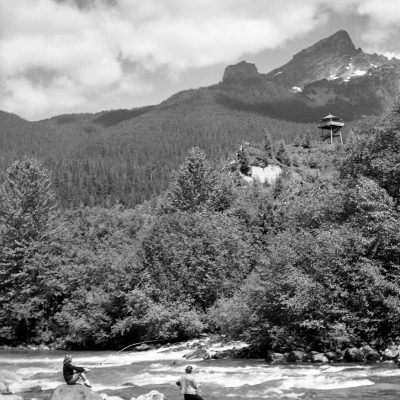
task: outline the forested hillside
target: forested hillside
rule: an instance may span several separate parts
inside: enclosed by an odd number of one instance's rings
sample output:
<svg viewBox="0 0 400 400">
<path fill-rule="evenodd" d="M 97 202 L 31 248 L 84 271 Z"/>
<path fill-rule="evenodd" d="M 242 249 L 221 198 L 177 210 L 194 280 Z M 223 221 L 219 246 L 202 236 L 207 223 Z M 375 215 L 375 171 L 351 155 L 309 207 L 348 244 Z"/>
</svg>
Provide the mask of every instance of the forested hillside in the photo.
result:
<svg viewBox="0 0 400 400">
<path fill-rule="evenodd" d="M 314 124 L 301 124 L 276 120 L 257 114 L 231 110 L 214 104 L 214 93 L 208 89 L 196 91 L 187 98 L 185 93 L 179 94 L 163 103 L 154 111 L 150 106 L 139 109 L 114 111 L 97 114 L 67 115 L 44 121 L 32 123 L 6 113 L 0 113 L 0 170 L 2 174 L 11 163 L 25 155 L 35 156 L 51 173 L 55 190 L 63 207 L 121 204 L 125 206 L 133 206 L 162 192 L 167 187 L 172 171 L 178 167 L 191 147 L 198 146 L 204 150 L 213 164 L 218 163 L 236 149 L 242 141 L 260 142 L 267 131 L 275 141 L 281 139 L 290 143 L 298 134 L 304 136 L 309 132 L 315 139 L 318 133 Z"/>
<path fill-rule="evenodd" d="M 24 158 L 10 165 L 0 189 L 0 344 L 32 343 L 65 344 L 78 348 L 108 348 L 145 339 L 178 340 L 194 337 L 202 332 L 224 332 L 249 341 L 260 355 L 269 350 L 284 351 L 295 348 L 338 351 L 365 343 L 379 349 L 397 337 L 400 326 L 400 112 L 398 102 L 391 113 L 378 120 L 359 125 L 344 146 L 317 143 L 311 135 L 304 136 L 304 127 L 282 123 L 265 134 L 266 118 L 246 119 L 247 113 L 224 114 L 224 109 L 210 109 L 194 119 L 196 111 L 192 106 L 172 119 L 168 111 L 150 124 L 150 131 L 140 131 L 141 120 L 151 117 L 151 111 L 138 116 L 133 131 L 131 122 L 123 122 L 108 132 L 98 132 L 98 150 L 76 147 L 73 151 L 80 157 L 63 159 L 67 180 L 74 162 L 85 171 L 84 154 L 88 170 L 108 171 L 106 161 L 136 154 L 131 166 L 135 179 L 140 169 L 146 178 L 141 184 L 153 187 L 152 178 L 175 168 L 165 191 L 159 186 L 160 195 L 133 207 L 134 201 L 106 207 L 101 205 L 64 208 L 65 197 L 91 183 L 72 179 L 61 196 L 53 191 L 52 179 L 59 191 L 61 177 L 33 158 Z M 242 178 L 252 164 L 279 166 L 283 171 L 275 182 L 262 184 L 256 180 L 249 184 Z M 149 160 L 181 159 L 183 148 L 195 144 L 206 149 L 191 148 L 178 169 L 171 164 L 162 171 L 151 170 Z M 109 182 L 124 193 L 135 193 L 127 179 L 116 170 Z M 249 141 L 236 153 L 228 153 L 221 143 L 235 144 L 239 139 Z M 269 136 L 283 137 L 298 136 L 292 145 L 275 142 Z M 185 138 L 185 146 L 175 147 L 174 132 Z M 218 126 L 210 116 L 221 113 Z M 140 143 L 141 154 L 133 153 Z"/>
</svg>

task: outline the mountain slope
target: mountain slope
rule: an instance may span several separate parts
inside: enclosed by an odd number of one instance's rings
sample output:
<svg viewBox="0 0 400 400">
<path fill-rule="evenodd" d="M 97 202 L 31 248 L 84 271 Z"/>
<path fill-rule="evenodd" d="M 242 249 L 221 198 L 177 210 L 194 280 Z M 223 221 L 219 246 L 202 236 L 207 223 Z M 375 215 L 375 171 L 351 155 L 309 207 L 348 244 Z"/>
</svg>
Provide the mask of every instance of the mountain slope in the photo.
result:
<svg viewBox="0 0 400 400">
<path fill-rule="evenodd" d="M 206 91 L 208 98 L 207 102 L 231 110 L 249 112 L 289 121 L 314 123 L 329 112 L 338 114 L 347 121 L 357 120 L 365 115 L 379 115 L 385 110 L 400 89 L 400 60 L 390 59 L 381 55 L 364 53 L 360 48 L 356 48 L 347 32 L 342 30 L 299 52 L 286 64 L 266 74 L 259 73 L 256 66 L 244 61 L 226 68 L 221 82 L 206 88 L 187 90 L 176 94 L 158 105 L 128 110 L 115 110 L 94 114 L 59 116 L 52 119 L 58 125 L 71 123 L 80 125 L 91 124 L 108 128 L 123 123 L 135 120 L 142 115 L 152 112 L 153 116 L 167 108 L 195 106 L 200 110 Z"/>
<path fill-rule="evenodd" d="M 290 62 L 267 74 L 259 73 L 256 66 L 244 61 L 227 67 L 220 83 L 211 86 L 179 92 L 157 105 L 127 110 L 114 110 L 91 114 L 74 114 L 62 115 L 38 122 L 29 122 L 7 113 L 0 113 L 0 167 L 2 172 L 15 159 L 27 154 L 38 156 L 53 173 L 56 189 L 64 206 L 87 204 L 92 205 L 120 202 L 129 206 L 145 200 L 165 189 L 172 173 L 183 160 L 190 147 L 197 146 L 206 151 L 212 161 L 217 163 L 237 148 L 242 141 L 261 142 L 267 131 L 274 140 L 293 141 L 295 137 L 309 135 L 318 140 L 317 121 L 330 112 L 346 120 L 345 134 L 352 122 L 366 115 L 377 115 L 383 112 L 400 88 L 400 61 L 376 55 L 369 55 L 356 48 L 346 32 L 340 31 L 335 34 L 296 54 Z"/>
<path fill-rule="evenodd" d="M 366 115 L 379 115 L 386 110 L 400 89 L 400 60 L 387 58 L 381 55 L 364 53 L 361 49 L 356 49 L 347 32 L 342 30 L 310 47 L 299 52 L 286 64 L 266 74 L 259 74 L 254 65 L 243 62 L 227 68 L 220 86 L 223 93 L 220 99 L 222 103 L 233 108 L 265 114 L 275 118 L 305 122 L 315 121 L 328 112 L 333 112 L 348 121 L 358 119 Z"/>
<path fill-rule="evenodd" d="M 175 96 L 155 108 L 130 119 L 108 127 L 98 123 L 98 115 L 64 116 L 36 123 L 24 121 L 29 129 L 35 129 L 35 134 L 43 143 L 35 151 L 29 146 L 30 136 L 20 127 L 15 127 L 27 141 L 24 145 L 11 147 L 1 167 L 3 171 L 12 161 L 25 155 L 33 155 L 39 159 L 51 170 L 55 187 L 60 201 L 66 207 L 85 205 L 101 205 L 119 203 L 132 206 L 145 200 L 162 191 L 167 187 L 171 174 L 183 161 L 189 149 L 194 146 L 202 148 L 208 155 L 211 161 L 217 164 L 229 154 L 237 149 L 241 141 L 260 142 L 268 131 L 275 140 L 282 139 L 289 141 L 300 132 L 305 134 L 308 130 L 316 134 L 314 126 L 274 120 L 257 114 L 231 110 L 215 102 L 216 90 L 207 88 Z M 3 148 L 0 148 L 0 157 L 4 156 Z M 0 142 L 3 134 L 0 129 Z"/>
</svg>

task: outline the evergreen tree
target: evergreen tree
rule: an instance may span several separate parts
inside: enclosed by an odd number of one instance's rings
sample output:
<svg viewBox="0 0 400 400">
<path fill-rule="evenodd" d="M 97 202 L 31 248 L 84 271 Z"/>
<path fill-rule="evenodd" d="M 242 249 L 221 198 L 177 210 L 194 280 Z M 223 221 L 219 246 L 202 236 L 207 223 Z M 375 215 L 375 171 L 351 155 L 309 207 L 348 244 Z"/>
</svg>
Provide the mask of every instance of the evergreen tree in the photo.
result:
<svg viewBox="0 0 400 400">
<path fill-rule="evenodd" d="M 264 139 L 263 147 L 265 154 L 265 156 L 268 158 L 266 159 L 270 159 L 274 157 L 274 151 L 271 137 L 268 131 L 267 130 Z"/>
<path fill-rule="evenodd" d="M 241 146 L 237 154 L 237 156 L 239 164 L 239 171 L 244 175 L 249 176 L 250 174 L 250 167 L 248 158 L 243 146 Z"/>
<path fill-rule="evenodd" d="M 174 173 L 170 184 L 162 202 L 161 207 L 164 212 L 169 212 L 182 211 L 193 212 L 203 208 L 212 195 L 217 183 L 217 177 L 215 172 L 211 169 L 206 160 L 206 156 L 204 152 L 195 146 L 190 150 L 188 155 L 178 171 Z"/>
<path fill-rule="evenodd" d="M 296 147 L 302 147 L 302 141 L 300 135 L 296 135 L 293 142 L 293 146 Z"/>
<path fill-rule="evenodd" d="M 290 155 L 284 143 L 282 142 L 280 142 L 275 156 L 277 161 L 284 165 L 289 166 L 292 164 Z"/>
<path fill-rule="evenodd" d="M 51 217 L 55 202 L 55 198 L 51 185 L 50 175 L 35 158 L 27 158 L 21 161 L 15 161 L 7 170 L 4 182 L 0 187 L 0 285 L 0 337 L 4 340 L 11 340 L 16 337 L 24 341 L 28 340 L 35 327 L 36 312 L 40 311 L 40 301 L 36 296 L 40 290 L 40 272 L 35 258 L 43 245 L 50 238 L 50 229 Z"/>
<path fill-rule="evenodd" d="M 307 131 L 307 132 L 303 139 L 302 143 L 302 147 L 306 149 L 308 149 L 312 147 L 312 140 L 311 135 L 309 131 Z"/>
</svg>

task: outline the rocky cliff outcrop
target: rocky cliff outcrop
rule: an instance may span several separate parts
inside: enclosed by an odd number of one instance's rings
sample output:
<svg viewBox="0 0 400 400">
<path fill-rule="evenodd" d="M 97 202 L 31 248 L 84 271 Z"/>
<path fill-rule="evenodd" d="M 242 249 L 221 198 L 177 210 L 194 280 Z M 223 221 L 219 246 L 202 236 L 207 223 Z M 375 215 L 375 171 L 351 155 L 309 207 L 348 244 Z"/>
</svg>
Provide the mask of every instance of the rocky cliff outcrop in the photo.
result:
<svg viewBox="0 0 400 400">
<path fill-rule="evenodd" d="M 254 64 L 242 61 L 240 63 L 226 67 L 223 77 L 223 82 L 227 82 L 237 80 L 243 80 L 256 79 L 260 77 L 257 68 Z"/>
</svg>

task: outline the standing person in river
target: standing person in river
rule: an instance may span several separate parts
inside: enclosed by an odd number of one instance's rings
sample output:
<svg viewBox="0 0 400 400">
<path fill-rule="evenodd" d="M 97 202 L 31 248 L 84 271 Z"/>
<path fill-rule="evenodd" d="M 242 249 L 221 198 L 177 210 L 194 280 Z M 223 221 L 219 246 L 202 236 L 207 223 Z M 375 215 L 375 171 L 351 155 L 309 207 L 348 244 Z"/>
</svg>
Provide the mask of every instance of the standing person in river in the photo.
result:
<svg viewBox="0 0 400 400">
<path fill-rule="evenodd" d="M 75 385 L 80 378 L 84 381 L 84 385 L 90 388 L 92 387 L 84 372 L 89 372 L 89 370 L 82 367 L 72 365 L 72 356 L 67 354 L 64 358 L 63 367 L 63 375 L 65 380 L 68 385 Z"/>
<path fill-rule="evenodd" d="M 180 377 L 179 381 L 176 382 L 176 385 L 180 387 L 180 391 L 183 395 L 185 400 L 204 400 L 197 392 L 199 388 L 200 384 L 197 384 L 194 378 L 191 374 L 192 374 L 193 366 L 187 366 L 185 370 L 185 374 Z"/>
</svg>

